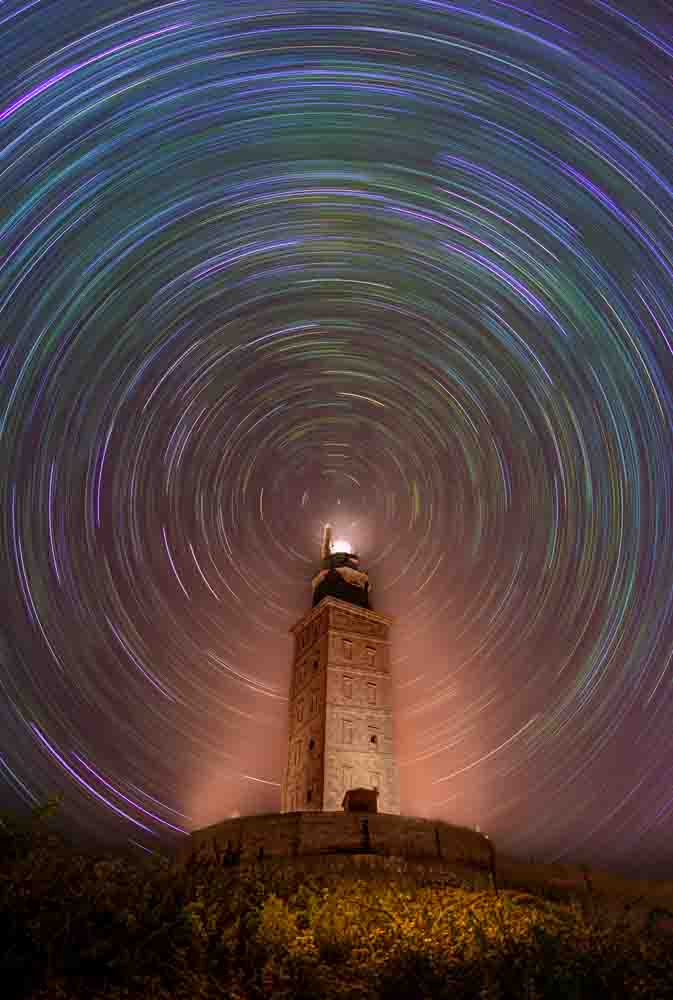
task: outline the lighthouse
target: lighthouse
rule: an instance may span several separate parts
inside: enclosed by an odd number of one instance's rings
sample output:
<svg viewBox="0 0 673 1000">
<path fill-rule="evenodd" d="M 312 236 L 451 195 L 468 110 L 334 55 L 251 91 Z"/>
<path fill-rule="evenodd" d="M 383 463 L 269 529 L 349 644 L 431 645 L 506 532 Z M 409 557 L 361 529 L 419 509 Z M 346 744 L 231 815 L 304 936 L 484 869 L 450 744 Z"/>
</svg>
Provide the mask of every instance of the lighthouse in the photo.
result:
<svg viewBox="0 0 673 1000">
<path fill-rule="evenodd" d="M 320 565 L 312 579 L 312 607 L 291 629 L 295 641 L 289 701 L 289 724 L 287 758 L 282 785 L 282 812 L 315 812 L 340 810 L 347 791 L 363 788 L 377 791 L 379 813 L 399 814 L 399 778 L 394 746 L 390 660 L 390 631 L 392 620 L 372 610 L 369 576 L 346 540 L 333 540 L 329 524 L 323 534 Z"/>
</svg>

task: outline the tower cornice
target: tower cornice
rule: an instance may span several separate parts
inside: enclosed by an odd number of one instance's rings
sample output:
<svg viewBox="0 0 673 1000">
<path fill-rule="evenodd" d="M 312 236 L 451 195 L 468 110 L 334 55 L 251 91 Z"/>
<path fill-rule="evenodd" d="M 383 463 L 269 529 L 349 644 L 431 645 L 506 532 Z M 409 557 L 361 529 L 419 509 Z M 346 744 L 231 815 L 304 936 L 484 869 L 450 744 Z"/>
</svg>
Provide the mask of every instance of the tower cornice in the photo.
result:
<svg viewBox="0 0 673 1000">
<path fill-rule="evenodd" d="M 289 632 L 293 634 L 317 617 L 329 606 L 356 615 L 361 618 L 389 626 L 393 624 L 394 619 L 371 610 L 331 596 L 326 596 L 290 628 Z"/>
</svg>

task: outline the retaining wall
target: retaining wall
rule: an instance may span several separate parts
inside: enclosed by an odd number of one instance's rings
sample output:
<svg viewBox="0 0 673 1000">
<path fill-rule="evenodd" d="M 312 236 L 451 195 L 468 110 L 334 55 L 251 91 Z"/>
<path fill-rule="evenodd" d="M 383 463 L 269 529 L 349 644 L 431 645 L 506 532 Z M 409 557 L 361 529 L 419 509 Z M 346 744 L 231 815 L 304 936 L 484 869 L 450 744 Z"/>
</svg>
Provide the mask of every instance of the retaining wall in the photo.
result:
<svg viewBox="0 0 673 1000">
<path fill-rule="evenodd" d="M 475 871 L 491 871 L 494 867 L 494 848 L 488 838 L 472 830 L 433 820 L 387 814 L 338 812 L 301 812 L 253 816 L 229 819 L 192 833 L 181 854 L 183 858 L 195 851 L 226 853 L 247 864 L 272 859 L 304 859 L 321 856 L 370 855 L 408 861 L 418 861 L 452 865 Z"/>
</svg>

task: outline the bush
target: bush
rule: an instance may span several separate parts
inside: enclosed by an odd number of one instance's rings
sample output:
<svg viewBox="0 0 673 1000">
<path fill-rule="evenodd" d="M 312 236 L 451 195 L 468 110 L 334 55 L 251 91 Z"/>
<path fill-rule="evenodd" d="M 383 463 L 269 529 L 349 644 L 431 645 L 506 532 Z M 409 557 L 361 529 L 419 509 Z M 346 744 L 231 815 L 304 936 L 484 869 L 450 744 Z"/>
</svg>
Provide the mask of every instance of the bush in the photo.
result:
<svg viewBox="0 0 673 1000">
<path fill-rule="evenodd" d="M 475 892 L 459 888 L 406 888 L 395 882 L 342 879 L 329 884 L 292 874 L 292 868 L 247 873 L 216 858 L 193 857 L 184 865 L 159 856 L 143 861 L 69 849 L 45 835 L 43 814 L 24 825 L 7 821 L 0 826 L 0 961 L 4 997 L 37 1000 L 120 998 L 230 998 L 234 1000 L 278 1000 L 419 997 L 492 1000 L 552 998 L 673 997 L 673 955 L 654 931 L 636 935 L 625 925 L 590 923 L 578 908 L 518 892 Z"/>
</svg>

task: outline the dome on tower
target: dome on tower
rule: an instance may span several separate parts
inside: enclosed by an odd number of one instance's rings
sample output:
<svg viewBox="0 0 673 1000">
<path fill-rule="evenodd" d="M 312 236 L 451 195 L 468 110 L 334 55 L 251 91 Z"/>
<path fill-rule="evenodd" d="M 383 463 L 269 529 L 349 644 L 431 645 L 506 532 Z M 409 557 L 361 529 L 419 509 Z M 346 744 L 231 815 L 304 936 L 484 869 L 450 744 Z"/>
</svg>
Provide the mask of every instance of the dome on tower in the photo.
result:
<svg viewBox="0 0 673 1000">
<path fill-rule="evenodd" d="M 312 579 L 313 599 L 313 606 L 317 605 L 324 597 L 331 596 L 365 608 L 370 608 L 369 600 L 370 586 L 367 572 L 360 568 L 358 556 L 351 551 L 350 543 L 344 540 L 332 541 L 330 524 L 325 526 L 321 550 L 322 564 L 320 571 Z"/>
</svg>

